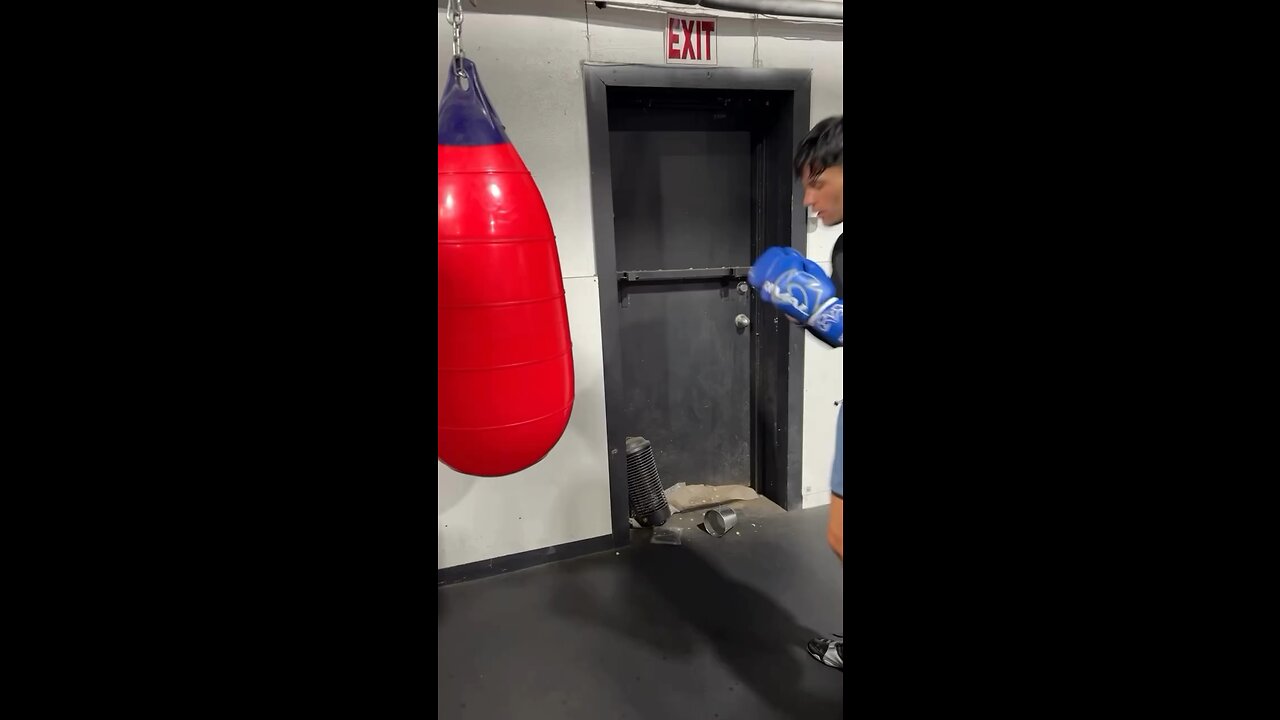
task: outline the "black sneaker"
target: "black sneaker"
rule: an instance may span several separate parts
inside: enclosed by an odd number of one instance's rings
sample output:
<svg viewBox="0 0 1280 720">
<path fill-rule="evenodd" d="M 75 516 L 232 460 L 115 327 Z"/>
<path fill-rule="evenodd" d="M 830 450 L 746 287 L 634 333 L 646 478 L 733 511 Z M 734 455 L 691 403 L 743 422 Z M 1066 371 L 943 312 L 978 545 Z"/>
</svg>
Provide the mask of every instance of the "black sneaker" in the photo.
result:
<svg viewBox="0 0 1280 720">
<path fill-rule="evenodd" d="M 843 672 L 843 642 L 839 640 L 832 640 L 824 638 L 818 638 L 808 641 L 807 646 L 808 653 L 816 660 L 826 665 L 837 669 Z"/>
</svg>

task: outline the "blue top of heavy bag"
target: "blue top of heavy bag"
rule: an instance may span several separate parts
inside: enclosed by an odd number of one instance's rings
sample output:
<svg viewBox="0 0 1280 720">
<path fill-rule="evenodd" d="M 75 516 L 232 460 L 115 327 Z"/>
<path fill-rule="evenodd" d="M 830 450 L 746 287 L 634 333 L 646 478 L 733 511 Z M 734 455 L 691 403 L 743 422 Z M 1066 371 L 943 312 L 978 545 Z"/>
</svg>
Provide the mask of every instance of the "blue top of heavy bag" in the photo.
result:
<svg viewBox="0 0 1280 720">
<path fill-rule="evenodd" d="M 458 61 L 456 58 L 449 63 L 447 84 L 440 103 L 438 118 L 438 145 L 466 146 L 503 144 L 510 143 L 501 122 L 484 92 L 474 63 L 466 58 L 461 59 L 461 65 L 467 76 L 466 89 L 456 71 Z"/>
</svg>

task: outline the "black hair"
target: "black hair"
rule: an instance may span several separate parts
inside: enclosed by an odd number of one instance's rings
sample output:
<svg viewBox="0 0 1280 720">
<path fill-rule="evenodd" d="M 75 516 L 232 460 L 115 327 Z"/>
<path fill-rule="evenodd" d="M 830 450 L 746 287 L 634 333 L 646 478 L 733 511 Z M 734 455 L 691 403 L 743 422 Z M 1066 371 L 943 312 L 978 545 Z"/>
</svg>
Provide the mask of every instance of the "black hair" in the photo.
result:
<svg viewBox="0 0 1280 720">
<path fill-rule="evenodd" d="M 795 153 L 794 166 L 795 175 L 799 178 L 808 167 L 810 179 L 820 174 L 828 168 L 834 166 L 843 166 L 843 115 L 826 118 L 815 125 L 800 143 Z"/>
</svg>

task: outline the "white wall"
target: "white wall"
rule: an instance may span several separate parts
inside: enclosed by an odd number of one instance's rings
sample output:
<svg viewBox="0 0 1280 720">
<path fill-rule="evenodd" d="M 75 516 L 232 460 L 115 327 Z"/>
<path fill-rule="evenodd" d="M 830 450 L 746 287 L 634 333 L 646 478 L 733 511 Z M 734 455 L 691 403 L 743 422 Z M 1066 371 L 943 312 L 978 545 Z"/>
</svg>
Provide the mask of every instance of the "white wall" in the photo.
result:
<svg viewBox="0 0 1280 720">
<path fill-rule="evenodd" d="M 576 0 L 479 0 L 477 9 L 464 0 L 463 44 L 509 136 L 529 168 L 544 197 L 557 236 L 574 349 L 577 400 L 564 438 L 541 463 L 523 472 L 503 478 L 476 478 L 457 474 L 438 462 L 438 567 L 448 567 L 611 533 L 599 303 L 591 217 L 584 88 L 580 70 L 582 61 L 661 64 L 662 11 L 624 8 L 611 3 L 603 10 Z M 840 25 L 767 19 L 648 0 L 643 5 L 668 7 L 676 13 L 713 15 L 721 18 L 719 46 L 722 66 L 812 69 L 811 121 L 843 113 L 843 30 Z M 809 337 L 805 353 L 803 476 L 804 507 L 828 503 L 829 473 L 834 450 L 835 402 L 843 397 L 842 352 Z M 452 53 L 452 31 L 442 6 L 438 10 L 437 102 L 443 92 L 446 68 Z M 808 235 L 808 254 L 830 271 L 830 252 L 840 229 L 816 228 Z"/>
</svg>

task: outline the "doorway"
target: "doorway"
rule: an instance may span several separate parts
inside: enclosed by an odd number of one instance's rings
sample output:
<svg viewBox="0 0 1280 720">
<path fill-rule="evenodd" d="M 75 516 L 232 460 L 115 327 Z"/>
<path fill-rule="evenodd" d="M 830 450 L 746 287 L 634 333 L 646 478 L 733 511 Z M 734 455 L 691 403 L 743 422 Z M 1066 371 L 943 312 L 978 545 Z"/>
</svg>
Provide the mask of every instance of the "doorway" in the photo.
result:
<svg viewBox="0 0 1280 720">
<path fill-rule="evenodd" d="M 663 484 L 748 485 L 786 510 L 800 507 L 803 333 L 773 308 L 756 301 L 744 282 L 752 259 L 770 245 L 790 245 L 804 252 L 805 214 L 791 169 L 791 153 L 809 127 L 809 71 L 584 65 L 597 265 L 600 283 L 612 519 L 615 542 L 624 543 L 628 536 L 625 438 L 640 435 L 651 441 Z"/>
</svg>

